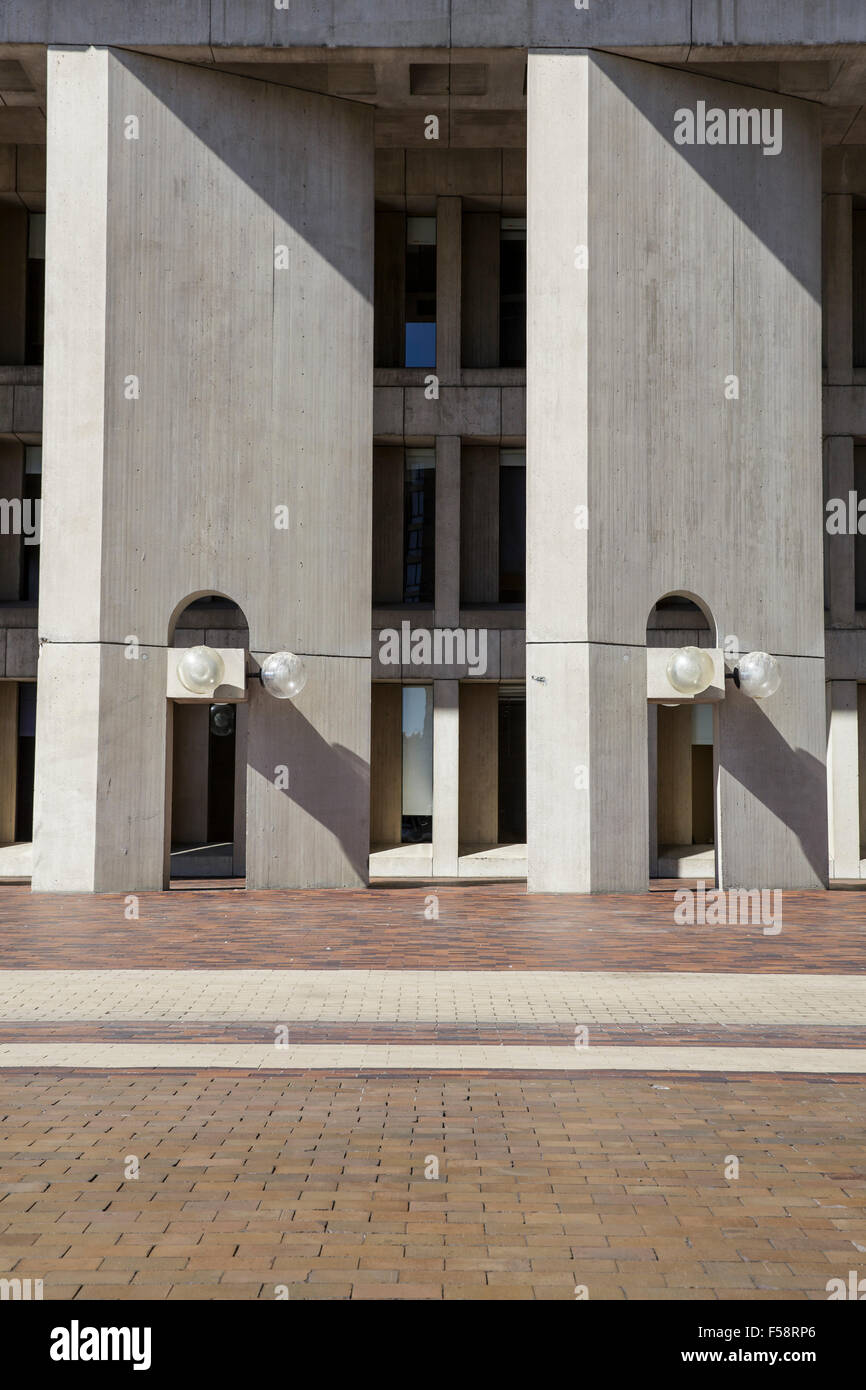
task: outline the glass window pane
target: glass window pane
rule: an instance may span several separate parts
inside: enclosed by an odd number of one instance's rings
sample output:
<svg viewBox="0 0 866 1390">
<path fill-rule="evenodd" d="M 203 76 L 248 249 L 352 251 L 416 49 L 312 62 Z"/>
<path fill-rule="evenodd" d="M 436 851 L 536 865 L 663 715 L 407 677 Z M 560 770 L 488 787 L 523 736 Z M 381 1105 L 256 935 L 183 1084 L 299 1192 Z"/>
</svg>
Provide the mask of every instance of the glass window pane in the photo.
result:
<svg viewBox="0 0 866 1390">
<path fill-rule="evenodd" d="M 407 217 L 406 229 L 405 351 L 403 364 L 408 367 L 436 367 L 436 217 Z"/>
<path fill-rule="evenodd" d="M 405 326 L 405 339 L 404 366 L 409 367 L 436 367 L 436 324 L 432 322 L 407 322 Z"/>
</svg>

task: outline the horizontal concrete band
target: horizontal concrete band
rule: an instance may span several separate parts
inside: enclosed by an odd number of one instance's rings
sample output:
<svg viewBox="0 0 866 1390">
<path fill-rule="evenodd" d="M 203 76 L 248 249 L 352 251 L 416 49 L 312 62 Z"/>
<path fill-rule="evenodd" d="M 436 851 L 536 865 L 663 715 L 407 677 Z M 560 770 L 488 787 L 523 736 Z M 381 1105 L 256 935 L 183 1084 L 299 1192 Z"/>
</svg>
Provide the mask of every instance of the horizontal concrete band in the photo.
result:
<svg viewBox="0 0 866 1390">
<path fill-rule="evenodd" d="M 418 1071 L 422 1073 L 445 1070 L 598 1072 L 602 1071 L 839 1074 L 866 1074 L 866 1049 L 741 1047 L 617 1047 L 369 1045 L 325 1044 L 278 1047 L 272 1045 L 112 1044 L 100 1043 L 0 1045 L 0 1069 L 19 1068 L 200 1070 L 214 1068 L 254 1071 L 329 1069 Z"/>
<path fill-rule="evenodd" d="M 573 1026 L 599 1024 L 738 1026 L 862 1026 L 866 1015 L 866 977 L 851 975 L 740 974 L 632 971 L 617 972 L 424 970 L 298 970 L 0 970 L 0 1022 L 77 1021 L 272 1022 L 272 1026 L 297 1022 L 561 1023 Z"/>
</svg>

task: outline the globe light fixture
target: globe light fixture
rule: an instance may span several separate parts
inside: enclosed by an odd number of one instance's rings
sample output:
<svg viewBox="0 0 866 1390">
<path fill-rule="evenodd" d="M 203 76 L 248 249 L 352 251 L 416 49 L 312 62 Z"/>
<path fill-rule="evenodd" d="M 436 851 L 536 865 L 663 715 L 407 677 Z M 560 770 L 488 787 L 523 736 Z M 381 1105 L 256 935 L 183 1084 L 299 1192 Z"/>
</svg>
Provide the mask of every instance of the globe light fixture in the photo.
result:
<svg viewBox="0 0 866 1390">
<path fill-rule="evenodd" d="M 766 652 L 754 651 L 743 656 L 734 672 L 735 685 L 746 695 L 754 699 L 767 699 L 778 690 L 781 680 L 781 669 L 777 658 Z"/>
<path fill-rule="evenodd" d="M 200 645 L 185 649 L 177 665 L 177 676 L 182 685 L 193 694 L 202 695 L 210 695 L 222 683 L 225 673 L 225 665 L 223 659 L 218 652 L 204 645 Z"/>
<path fill-rule="evenodd" d="M 677 648 L 672 652 L 666 667 L 666 675 L 671 686 L 680 694 L 686 696 L 696 696 L 708 688 L 712 681 L 714 673 L 714 666 L 712 658 L 706 650 L 693 646 Z"/>
<path fill-rule="evenodd" d="M 217 737 L 228 737 L 235 731 L 235 706 L 227 703 L 219 703 L 210 705 L 209 718 L 210 733 Z"/>
<path fill-rule="evenodd" d="M 275 699 L 294 699 L 306 685 L 307 675 L 306 667 L 302 658 L 288 651 L 280 651 L 272 654 L 265 658 L 260 667 L 260 678 L 263 686 Z"/>
</svg>

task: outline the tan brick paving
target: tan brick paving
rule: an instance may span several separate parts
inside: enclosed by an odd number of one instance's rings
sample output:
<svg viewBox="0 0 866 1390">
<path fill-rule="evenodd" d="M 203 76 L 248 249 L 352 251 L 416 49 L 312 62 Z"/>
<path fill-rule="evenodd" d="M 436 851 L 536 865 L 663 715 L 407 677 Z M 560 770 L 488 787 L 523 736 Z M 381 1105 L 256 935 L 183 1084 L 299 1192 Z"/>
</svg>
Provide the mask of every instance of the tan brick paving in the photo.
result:
<svg viewBox="0 0 866 1390">
<path fill-rule="evenodd" d="M 575 1285 L 587 1285 L 591 1299 L 825 1299 L 828 1278 L 866 1271 L 866 1084 L 848 1080 L 669 1078 L 659 1091 L 648 1077 L 462 1078 L 330 1078 L 39 1074 L 0 1075 L 0 1274 L 43 1279 L 46 1299 L 272 1299 L 282 1285 L 292 1299 L 573 1299 Z M 723 1166 L 731 1153 L 740 1159 L 740 1179 L 726 1180 Z M 128 1154 L 140 1159 L 140 1178 L 123 1181 Z M 441 1163 L 438 1181 L 423 1176 L 430 1154 Z"/>
</svg>

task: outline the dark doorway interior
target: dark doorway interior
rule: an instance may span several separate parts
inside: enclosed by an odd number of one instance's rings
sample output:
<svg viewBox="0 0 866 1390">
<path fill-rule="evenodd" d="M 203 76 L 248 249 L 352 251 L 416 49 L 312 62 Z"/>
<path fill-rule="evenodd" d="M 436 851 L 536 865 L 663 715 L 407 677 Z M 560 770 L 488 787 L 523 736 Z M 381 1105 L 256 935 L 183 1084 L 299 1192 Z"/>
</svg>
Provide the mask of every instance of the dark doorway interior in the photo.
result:
<svg viewBox="0 0 866 1390">
<path fill-rule="evenodd" d="M 233 841 L 234 835 L 234 803 L 236 736 L 236 712 L 234 706 L 225 704 L 210 705 L 209 716 L 207 838 L 211 843 Z"/>
<path fill-rule="evenodd" d="M 30 842 L 32 838 L 35 752 L 36 684 L 21 682 L 18 688 L 18 735 L 16 789 L 15 838 L 17 842 Z"/>
<path fill-rule="evenodd" d="M 498 843 L 503 844 L 523 844 L 526 840 L 526 738 L 525 687 L 502 685 L 499 691 L 498 789 Z"/>
<path fill-rule="evenodd" d="M 237 732 L 237 710 L 232 704 L 177 704 L 174 709 L 173 738 L 171 848 L 171 875 L 182 878 L 234 877 L 237 854 L 235 843 L 235 767 Z"/>
</svg>

